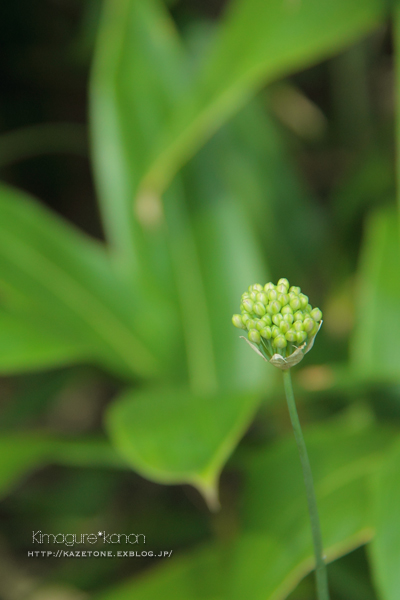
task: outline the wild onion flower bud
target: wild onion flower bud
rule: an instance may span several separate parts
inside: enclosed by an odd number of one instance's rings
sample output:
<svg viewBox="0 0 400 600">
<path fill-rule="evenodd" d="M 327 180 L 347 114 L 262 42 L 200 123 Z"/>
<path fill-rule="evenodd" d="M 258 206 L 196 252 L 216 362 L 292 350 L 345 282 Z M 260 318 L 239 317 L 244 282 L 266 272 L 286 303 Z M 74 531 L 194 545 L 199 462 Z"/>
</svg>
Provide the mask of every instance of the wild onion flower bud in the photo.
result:
<svg viewBox="0 0 400 600">
<path fill-rule="evenodd" d="M 260 317 L 265 315 L 266 309 L 263 303 L 259 302 L 258 302 L 254 305 L 253 309 L 256 314 L 256 315 L 260 316 Z"/>
<path fill-rule="evenodd" d="M 252 286 L 252 290 L 258 292 L 262 292 L 264 288 L 263 287 L 261 284 L 255 284 Z"/>
<path fill-rule="evenodd" d="M 242 329 L 246 329 L 246 328 L 242 320 L 242 319 L 241 315 L 237 314 L 234 314 L 232 318 L 232 322 L 235 327 Z"/>
<path fill-rule="evenodd" d="M 257 330 L 253 329 L 250 329 L 248 333 L 248 336 L 249 340 L 257 344 L 260 344 L 261 340 L 261 338 L 260 334 Z"/>
<path fill-rule="evenodd" d="M 242 303 L 246 312 L 251 313 L 253 309 L 253 304 L 254 306 L 253 300 L 245 298 Z"/>
<path fill-rule="evenodd" d="M 267 326 L 262 329 L 261 329 L 260 333 L 262 337 L 269 340 L 272 336 L 271 328 Z"/>
<path fill-rule="evenodd" d="M 294 315 L 290 313 L 287 313 L 283 315 L 283 320 L 291 325 L 294 321 Z"/>
<path fill-rule="evenodd" d="M 272 321 L 275 325 L 279 326 L 281 321 L 283 320 L 283 317 L 281 313 L 277 313 L 272 316 Z"/>
<path fill-rule="evenodd" d="M 251 285 L 241 298 L 240 310 L 241 314 L 234 314 L 231 321 L 236 328 L 248 330 L 248 339 L 244 338 L 257 353 L 274 365 L 284 370 L 288 369 L 297 364 L 312 347 L 317 333 L 322 324 L 322 311 L 318 308 L 312 308 L 306 295 L 302 293 L 300 287 L 290 285 L 287 279 L 281 278 L 275 286 L 271 281 L 265 285 L 257 284 Z"/>
<path fill-rule="evenodd" d="M 268 293 L 269 300 L 272 302 L 273 301 L 277 300 L 278 294 L 276 290 L 274 289 L 270 289 Z"/>
<path fill-rule="evenodd" d="M 291 327 L 289 323 L 287 321 L 283 320 L 282 320 L 279 325 L 279 327 L 282 333 L 285 334 Z"/>
<path fill-rule="evenodd" d="M 318 322 L 319 321 L 322 319 L 322 313 L 320 309 L 318 308 L 314 308 L 310 313 L 311 317 L 316 321 Z"/>
<path fill-rule="evenodd" d="M 296 311 L 301 308 L 301 303 L 300 298 L 296 296 L 290 300 L 290 305 L 293 310 Z M 246 302 L 245 300 L 244 303 Z"/>
<path fill-rule="evenodd" d="M 285 286 L 288 290 L 290 285 L 289 282 L 286 278 L 282 278 L 280 279 L 279 280 L 277 285 L 283 285 L 281 284 L 285 285 Z"/>
<path fill-rule="evenodd" d="M 283 335 L 279 335 L 274 339 L 273 344 L 276 348 L 281 349 L 286 348 L 288 342 L 287 341 Z"/>
</svg>

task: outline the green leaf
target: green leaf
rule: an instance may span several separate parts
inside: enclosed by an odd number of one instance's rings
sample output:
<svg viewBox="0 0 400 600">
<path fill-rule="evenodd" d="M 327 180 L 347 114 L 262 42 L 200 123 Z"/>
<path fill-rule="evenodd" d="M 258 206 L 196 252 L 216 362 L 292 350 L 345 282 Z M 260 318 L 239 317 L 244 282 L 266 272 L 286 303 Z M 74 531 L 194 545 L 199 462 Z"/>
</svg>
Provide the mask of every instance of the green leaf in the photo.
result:
<svg viewBox="0 0 400 600">
<path fill-rule="evenodd" d="M 153 600 L 158 597 L 164 600 L 222 600 L 223 581 L 221 575 L 224 564 L 223 554 L 217 548 L 207 546 L 191 553 L 185 557 L 175 557 L 174 553 L 165 565 L 165 558 L 163 566 L 152 570 L 149 575 L 145 575 L 141 580 L 131 579 L 120 585 L 112 587 L 109 591 L 95 596 L 95 600 Z"/>
<path fill-rule="evenodd" d="M 67 438 L 57 438 L 46 434 L 24 433 L 8 433 L 0 436 L 0 454 L 3 458 L 0 462 L 0 497 L 3 497 L 12 491 L 20 481 L 32 471 L 50 464 L 58 464 L 83 467 L 94 466 L 126 469 L 127 465 L 119 456 L 107 440 L 94 438 L 71 439 Z"/>
<path fill-rule="evenodd" d="M 113 247 L 118 250 L 118 260 L 134 281 L 145 276 L 151 260 L 148 245 L 152 246 L 152 236 L 143 235 L 141 220 L 133 212 L 133 201 L 146 158 L 151 152 L 160 131 L 184 85 L 183 56 L 178 36 L 164 6 L 156 0 L 107 0 L 104 5 L 93 69 L 91 85 L 91 119 L 94 166 L 106 234 Z M 146 224 L 156 225 L 161 215 L 157 201 L 149 197 L 143 201 L 139 213 Z"/>
<path fill-rule="evenodd" d="M 245 589 L 252 600 L 282 600 L 313 567 L 314 559 L 304 486 L 297 450 L 293 440 L 287 440 L 256 456 L 250 456 L 247 463 L 249 471 L 244 504 L 245 534 L 238 544 L 232 570 L 232 599 L 241 598 Z M 329 561 L 372 539 L 373 531 L 369 478 L 376 470 L 392 437 L 387 431 L 369 427 L 361 430 L 341 422 L 317 427 L 305 437 L 313 473 L 321 522 L 324 548 Z"/>
<path fill-rule="evenodd" d="M 354 0 L 350 3 L 345 0 L 306 0 L 296 3 L 273 0 L 267 3 L 256 0 L 237 0 L 232 2 L 216 34 L 213 45 L 206 57 L 191 90 L 176 107 L 175 113 L 160 135 L 156 151 L 150 159 L 141 187 L 144 194 L 163 192 L 180 166 L 240 107 L 244 105 L 248 99 L 262 84 L 319 61 L 333 54 L 377 25 L 384 15 L 385 3 L 380 0 Z"/>
<path fill-rule="evenodd" d="M 45 465 L 49 458 L 50 452 L 50 445 L 47 438 L 22 435 L 18 435 L 9 434 L 0 437 L 0 454 L 2 457 L 0 464 L 0 497 L 4 497 L 11 490 L 16 486 L 23 477 L 31 471 L 41 466 Z"/>
<path fill-rule="evenodd" d="M 0 185 L 0 288 L 3 304 L 8 315 L 2 319 L 4 333 L 11 337 L 14 322 L 16 339 L 13 351 L 16 363 L 30 360 L 30 367 L 44 366 L 46 357 L 53 365 L 54 361 L 79 360 L 94 360 L 125 376 L 134 374 L 149 375 L 159 368 L 158 361 L 136 332 L 146 327 L 150 331 L 158 327 L 159 319 L 157 313 L 149 325 L 141 324 L 151 306 L 130 295 L 114 273 L 111 263 L 103 247 L 77 231 L 24 194 Z M 42 351 L 35 358 L 31 345 L 36 339 L 39 331 L 43 336 L 42 342 L 38 342 L 38 349 Z M 26 336 L 22 338 L 21 328 L 28 321 Z M 145 312 L 136 308 L 145 306 Z M 57 353 L 52 358 L 51 349 Z M 16 323 L 20 317 L 22 325 Z"/>
<path fill-rule="evenodd" d="M 363 245 L 359 270 L 358 293 L 356 307 L 356 324 L 351 346 L 351 363 L 356 373 L 364 378 L 399 381 L 400 346 L 398 342 L 400 331 L 400 281 L 398 275 L 400 271 L 400 259 L 398 225 L 398 217 L 394 210 L 385 210 L 372 213 L 368 220 Z"/>
<path fill-rule="evenodd" d="M 152 600 L 162 589 L 164 597 L 191 600 L 241 600 L 246 597 L 255 600 L 284 600 L 305 574 L 313 569 L 313 557 L 307 509 L 299 459 L 294 441 L 289 439 L 244 455 L 242 466 L 247 467 L 248 475 L 245 481 L 242 530 L 230 544 L 212 544 L 181 557 L 173 555 L 173 560 L 151 571 L 137 580 L 132 579 L 100 596 L 96 600 L 119 599 Z M 332 560 L 369 541 L 374 534 L 370 492 L 370 477 L 376 470 L 392 438 L 388 431 L 370 427 L 361 429 L 342 420 L 318 427 L 306 435 L 315 481 L 327 557 Z"/>
<path fill-rule="evenodd" d="M 381 600 L 398 600 L 400 585 L 400 573 L 399 569 L 400 553 L 400 520 L 399 516 L 400 494 L 400 443 L 396 443 L 393 449 L 387 456 L 381 468 L 374 479 L 373 493 L 376 534 L 370 546 L 370 559 L 377 591 Z"/>
<path fill-rule="evenodd" d="M 31 320 L 16 316 L 0 309 L 0 373 L 7 374 L 58 366 L 86 359 L 88 355 L 88 349 L 83 342 L 69 340 L 51 333 L 51 331 L 34 325 Z"/>
<path fill-rule="evenodd" d="M 161 390 L 159 391 L 128 392 L 112 403 L 106 415 L 106 426 L 116 447 L 136 471 L 148 479 L 167 484 L 188 483 L 194 485 L 204 496 L 211 507 L 215 508 L 218 504 L 217 484 L 220 473 L 226 461 L 248 426 L 258 404 L 259 397 L 253 394 L 220 393 L 213 395 L 194 395 L 187 391 L 177 390 Z"/>
</svg>

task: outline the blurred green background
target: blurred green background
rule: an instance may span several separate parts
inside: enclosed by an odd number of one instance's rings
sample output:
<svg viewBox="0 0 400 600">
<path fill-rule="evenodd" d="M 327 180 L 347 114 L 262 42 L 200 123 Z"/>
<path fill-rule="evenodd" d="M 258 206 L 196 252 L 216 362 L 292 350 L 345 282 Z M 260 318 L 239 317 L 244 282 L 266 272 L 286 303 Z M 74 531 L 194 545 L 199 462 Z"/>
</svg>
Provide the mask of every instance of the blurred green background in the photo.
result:
<svg viewBox="0 0 400 600">
<path fill-rule="evenodd" d="M 324 311 L 324 324 L 313 349 L 293 372 L 295 390 L 315 479 L 333 600 L 400 600 L 400 261 L 396 150 L 400 136 L 398 124 L 399 3 L 378 0 L 39 0 L 1 3 L 0 12 L 0 495 L 0 600 L 284 600 L 311 600 L 315 597 L 311 540 L 301 473 L 283 393 L 281 373 L 252 354 L 230 322 L 248 285 L 286 277 Z M 48 534 L 143 533 L 146 543 L 110 545 L 112 551 L 173 552 L 171 557 L 29 557 L 31 550 L 72 550 L 62 544 L 38 544 L 31 534 L 40 531 Z M 102 550 L 101 539 L 96 546 L 76 544 L 73 550 Z"/>
</svg>

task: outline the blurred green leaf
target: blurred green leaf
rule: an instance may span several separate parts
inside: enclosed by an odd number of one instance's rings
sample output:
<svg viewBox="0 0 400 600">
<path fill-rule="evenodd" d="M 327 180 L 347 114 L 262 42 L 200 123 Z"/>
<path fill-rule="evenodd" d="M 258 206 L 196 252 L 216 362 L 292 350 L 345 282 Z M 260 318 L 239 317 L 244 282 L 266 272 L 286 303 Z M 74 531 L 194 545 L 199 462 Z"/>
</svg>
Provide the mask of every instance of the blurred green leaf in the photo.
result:
<svg viewBox="0 0 400 600">
<path fill-rule="evenodd" d="M 239 540 L 233 559 L 231 581 L 232 589 L 229 598 L 238 599 L 246 595 L 254 600 L 282 600 L 313 567 L 314 560 L 305 493 L 297 451 L 294 441 L 290 439 L 278 443 L 270 449 L 247 458 L 248 472 L 243 511 L 246 534 Z M 392 437 L 388 431 L 370 427 L 361 429 L 340 421 L 335 423 L 316 427 L 305 436 L 315 483 L 326 556 L 331 560 L 368 541 L 373 535 L 373 523 L 370 508 L 369 478 L 376 469 Z"/>
<path fill-rule="evenodd" d="M 215 508 L 218 504 L 218 495 L 217 488 L 219 475 L 226 461 L 248 426 L 259 402 L 259 396 L 252 394 L 221 393 L 212 395 L 194 395 L 187 391 L 175 390 L 161 390 L 157 391 L 128 392 L 111 404 L 106 415 L 106 426 L 116 447 L 135 470 L 145 477 L 163 483 L 190 483 L 199 489 L 211 507 Z"/>
<path fill-rule="evenodd" d="M 83 341 L 66 339 L 60 336 L 54 335 L 51 331 L 35 325 L 31 320 L 16 316 L 0 308 L 0 373 L 8 374 L 62 365 L 86 359 L 88 355 L 88 349 Z"/>
<path fill-rule="evenodd" d="M 139 179 L 144 169 L 144 162 L 151 151 L 162 127 L 185 84 L 183 65 L 183 55 L 180 42 L 166 8 L 157 0 L 107 0 L 104 5 L 93 69 L 91 88 L 91 117 L 94 165 L 105 230 L 112 247 L 118 250 L 118 260 L 122 268 L 135 281 L 148 276 L 156 267 L 151 258 L 152 249 L 157 242 L 151 232 L 143 233 L 142 224 L 132 210 Z M 144 200 L 141 210 L 144 220 L 157 220 L 157 202 L 149 198 Z M 163 237 L 163 231 L 157 231 L 159 247 Z"/>
<path fill-rule="evenodd" d="M 173 597 L 173 589 L 178 590 L 177 598 L 240 600 L 247 598 L 254 600 L 284 600 L 305 574 L 313 569 L 313 554 L 304 489 L 296 446 L 291 438 L 259 451 L 250 453 L 244 460 L 248 473 L 243 506 L 243 530 L 230 545 L 211 545 L 182 558 L 174 557 L 174 561 L 153 570 L 138 581 L 133 580 L 100 596 L 99 600 L 110 598 L 151 600 L 163 588 L 167 597 Z M 370 492 L 370 477 L 376 470 L 393 438 L 388 431 L 369 427 L 361 429 L 341 421 L 317 427 L 306 436 L 315 479 L 327 558 L 332 560 L 369 541 L 374 534 Z"/>
<path fill-rule="evenodd" d="M 202 393 L 225 389 L 239 390 L 267 388 L 274 371 L 266 369 L 263 362 L 254 357 L 245 344 L 239 340 L 238 331 L 232 326 L 231 317 L 239 308 L 241 294 L 255 281 L 267 282 L 268 272 L 262 252 L 252 230 L 248 215 L 241 201 L 221 175 L 218 148 L 209 143 L 182 174 L 183 185 L 178 188 L 177 181 L 165 194 L 165 212 L 175 270 L 175 277 L 180 299 L 182 323 L 184 327 L 192 391 Z"/>
<path fill-rule="evenodd" d="M 89 467 L 96 466 L 126 469 L 127 465 L 106 439 L 90 438 L 77 439 L 57 437 L 46 434 L 30 433 L 5 434 L 0 436 L 0 497 L 4 497 L 27 475 L 34 470 L 49 464 L 59 464 L 71 466 Z"/>
<path fill-rule="evenodd" d="M 399 568 L 400 556 L 400 520 L 399 516 L 400 494 L 400 443 L 397 443 L 387 456 L 381 468 L 374 479 L 373 492 L 376 534 L 370 546 L 370 556 L 374 579 L 380 600 L 398 600 L 400 587 L 400 572 Z"/>
<path fill-rule="evenodd" d="M 25 127 L 7 132 L 0 135 L 0 168 L 24 160 L 44 154 L 65 153 L 69 153 L 86 157 L 88 152 L 87 145 L 87 134 L 84 126 L 76 123 L 47 123 Z"/>
<path fill-rule="evenodd" d="M 162 192 L 180 167 L 216 129 L 247 101 L 250 95 L 265 82 L 314 63 L 334 53 L 378 24 L 383 17 L 386 5 L 380 0 L 354 0 L 350 3 L 345 0 L 326 0 L 322 3 L 315 0 L 305 0 L 301 2 L 281 1 L 261 2 L 257 0 L 236 0 L 229 5 L 227 13 L 219 28 L 212 47 L 189 94 L 184 97 L 159 137 L 155 150 L 150 158 L 141 188 L 144 194 Z"/>
<path fill-rule="evenodd" d="M 119 373 L 127 375 L 137 374 L 149 374 L 158 368 L 156 359 L 136 334 L 135 327 L 141 327 L 139 322 L 143 312 L 134 311 L 136 298 L 130 296 L 115 275 L 105 250 L 97 243 L 86 237 L 25 195 L 2 185 L 0 191 L 0 288 L 7 313 L 0 321 L 4 328 L 4 335 L 12 335 L 12 323 L 15 323 L 14 361 L 32 367 L 44 366 L 46 358 L 51 363 L 77 359 L 96 360 Z M 32 345 L 36 340 L 41 353 L 34 354 Z M 21 327 L 28 321 L 26 335 L 22 336 Z M 9 357 L 8 369 L 11 368 L 12 352 Z M 17 323 L 18 317 L 22 317 L 22 326 Z M 38 340 L 39 331 L 42 335 L 42 341 Z"/>
<path fill-rule="evenodd" d="M 352 366 L 359 375 L 365 378 L 399 380 L 400 349 L 398 341 L 400 333 L 399 309 L 400 303 L 400 257 L 398 227 L 398 215 L 392 210 L 382 210 L 373 212 L 367 221 L 359 269 L 357 302 L 356 307 L 356 325 L 351 346 L 351 356 Z"/>
<path fill-rule="evenodd" d="M 95 600 L 153 600 L 158 597 L 164 600 L 219 600 L 223 598 L 222 592 L 223 582 L 221 578 L 221 573 L 224 566 L 224 561 L 222 553 L 213 547 L 204 547 L 185 557 L 176 557 L 172 554 L 171 559 L 155 570 L 151 571 L 149 575 L 142 577 L 141 581 L 129 580 L 119 586 L 112 587 L 109 591 L 95 596 Z"/>
<path fill-rule="evenodd" d="M 27 473 L 40 466 L 46 464 L 50 450 L 48 440 L 45 438 L 19 435 L 10 435 L 0 436 L 0 497 L 6 495 Z"/>
</svg>

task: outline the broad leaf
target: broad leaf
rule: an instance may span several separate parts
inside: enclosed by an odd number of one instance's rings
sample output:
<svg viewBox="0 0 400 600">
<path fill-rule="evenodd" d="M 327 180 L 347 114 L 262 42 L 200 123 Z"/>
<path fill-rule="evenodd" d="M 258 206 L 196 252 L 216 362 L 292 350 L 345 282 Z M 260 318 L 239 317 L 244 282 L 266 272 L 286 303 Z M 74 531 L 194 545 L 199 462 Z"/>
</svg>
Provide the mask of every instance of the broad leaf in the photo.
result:
<svg viewBox="0 0 400 600">
<path fill-rule="evenodd" d="M 399 569 L 400 553 L 400 519 L 399 515 L 400 493 L 400 445 L 398 442 L 388 455 L 379 472 L 374 479 L 374 511 L 376 534 L 370 548 L 370 558 L 376 587 L 381 600 L 398 600 L 400 585 L 400 573 Z"/>
<path fill-rule="evenodd" d="M 229 5 L 227 13 L 219 27 L 212 47 L 189 94 L 177 106 L 174 115 L 161 133 L 156 152 L 151 156 L 142 185 L 143 194 L 163 191 L 179 168 L 217 128 L 245 103 L 248 99 L 262 84 L 314 63 L 331 55 L 378 24 L 384 15 L 385 3 L 380 0 L 324 0 L 305 0 L 296 4 L 279 0 L 264 2 L 257 0 L 235 0 Z"/>
<path fill-rule="evenodd" d="M 249 454 L 244 460 L 250 475 L 245 481 L 242 531 L 231 544 L 209 546 L 180 557 L 174 555 L 171 561 L 151 570 L 148 574 L 115 587 L 95 599 L 102 600 L 115 599 L 122 600 L 151 600 L 162 590 L 164 597 L 191 600 L 241 600 L 246 597 L 255 600 L 283 600 L 294 589 L 301 578 L 313 568 L 313 557 L 310 531 L 300 464 L 294 441 L 290 439 Z M 371 540 L 374 532 L 370 493 L 370 478 L 376 471 L 392 438 L 389 432 L 371 428 L 360 429 L 341 421 L 318 427 L 306 437 L 313 469 L 327 557 L 330 561 Z"/>
<path fill-rule="evenodd" d="M 56 437 L 45 434 L 25 433 L 8 433 L 0 436 L 0 498 L 11 492 L 17 484 L 32 471 L 49 464 L 61 464 L 71 466 L 88 467 L 95 466 L 126 469 L 127 465 L 118 455 L 107 440 L 87 438 L 75 439 Z"/>
<path fill-rule="evenodd" d="M 16 324 L 16 343 L 20 344 L 20 351 L 28 352 L 29 336 L 33 342 L 38 331 L 43 331 L 43 340 L 37 347 L 44 349 L 35 359 L 31 354 L 31 367 L 44 365 L 45 351 L 51 364 L 69 359 L 81 360 L 84 353 L 85 360 L 95 360 L 120 373 L 131 376 L 135 373 L 148 375 L 159 368 L 158 361 L 136 332 L 144 327 L 151 305 L 129 295 L 113 271 L 111 262 L 102 246 L 83 235 L 27 196 L 8 187 L 0 186 L 0 288 L 3 304 L 9 315 L 3 321 L 4 332 L 11 336 L 12 321 L 22 317 L 21 325 Z M 157 310 L 146 328 L 150 338 L 152 329 L 159 332 L 165 310 L 158 315 Z M 20 328 L 28 321 L 26 340 L 21 340 Z M 54 349 L 59 357 L 50 355 L 50 348 Z M 45 346 L 47 338 L 52 346 Z"/>
<path fill-rule="evenodd" d="M 191 553 L 185 557 L 178 557 L 173 554 L 170 559 L 163 559 L 163 565 L 151 571 L 149 575 L 142 577 L 140 581 L 129 580 L 120 585 L 112 587 L 107 591 L 95 596 L 94 600 L 153 600 L 158 597 L 164 600 L 220 600 L 224 597 L 222 591 L 224 584 L 222 576 L 224 565 L 224 557 L 218 548 L 206 547 Z"/>
<path fill-rule="evenodd" d="M 368 221 L 363 245 L 359 275 L 356 311 L 356 325 L 351 347 L 351 360 L 356 373 L 365 378 L 399 380 L 400 348 L 399 344 L 400 328 L 400 316 L 399 312 L 400 300 L 400 251 L 398 229 L 398 216 L 390 209 L 372 213 Z"/>
<path fill-rule="evenodd" d="M 42 327 L 34 325 L 31 320 L 18 317 L 0 308 L 0 373 L 7 374 L 57 366 L 67 364 L 81 360 L 86 360 L 89 353 L 87 347 L 84 342 L 70 340 L 53 334 L 50 330 L 46 330 Z"/>
<path fill-rule="evenodd" d="M 238 543 L 236 577 L 232 578 L 232 598 L 241 598 L 240 593 L 247 588 L 252 599 L 282 600 L 313 567 L 314 563 L 311 536 L 304 486 L 297 450 L 293 440 L 287 440 L 248 461 L 249 473 L 245 494 L 244 513 L 246 536 Z M 325 554 L 331 560 L 370 540 L 373 535 L 373 523 L 369 490 L 369 478 L 375 471 L 383 454 L 392 438 L 387 431 L 369 428 L 360 430 L 344 423 L 339 422 L 332 425 L 320 426 L 305 437 L 313 473 L 321 522 Z M 241 556 L 248 555 L 252 544 L 256 549 L 252 566 L 240 560 Z"/>
<path fill-rule="evenodd" d="M 119 251 L 117 258 L 122 267 L 134 281 L 147 277 L 146 270 L 154 267 L 148 245 L 160 247 L 162 236 L 159 226 L 162 216 L 158 202 L 150 197 L 144 200 L 139 210 L 139 222 L 133 211 L 133 201 L 146 158 L 149 154 L 184 85 L 183 56 L 178 36 L 163 4 L 155 0 L 106 0 L 100 28 L 91 86 L 91 112 L 94 165 L 104 225 L 109 241 Z M 150 225 L 150 233 L 143 235 L 142 224 Z M 153 228 L 157 229 L 158 241 L 154 239 Z"/>
<path fill-rule="evenodd" d="M 167 484 L 190 483 L 199 489 L 211 507 L 215 508 L 218 504 L 218 495 L 217 488 L 219 475 L 226 461 L 247 428 L 260 398 L 253 394 L 224 393 L 204 395 L 194 395 L 186 391 L 176 390 L 161 390 L 150 392 L 129 392 L 112 403 L 106 416 L 106 424 L 111 437 L 116 447 L 135 470 L 145 477 L 158 482 Z"/>
</svg>

